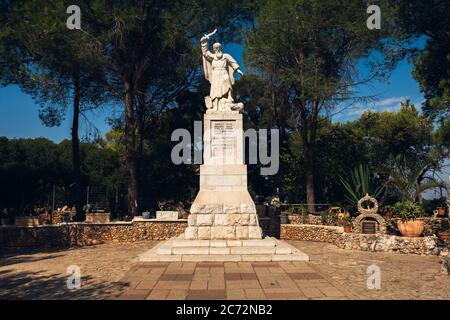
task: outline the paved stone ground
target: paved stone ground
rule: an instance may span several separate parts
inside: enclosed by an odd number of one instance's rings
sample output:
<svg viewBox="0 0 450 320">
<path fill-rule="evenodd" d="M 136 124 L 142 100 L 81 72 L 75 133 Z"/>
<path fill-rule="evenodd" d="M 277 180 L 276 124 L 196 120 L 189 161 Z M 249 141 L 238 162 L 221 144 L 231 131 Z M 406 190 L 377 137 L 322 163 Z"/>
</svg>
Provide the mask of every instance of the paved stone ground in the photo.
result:
<svg viewBox="0 0 450 320">
<path fill-rule="evenodd" d="M 193 263 L 138 263 L 136 256 L 157 244 L 153 241 L 128 244 L 107 244 L 88 247 L 59 250 L 32 252 L 0 256 L 0 299 L 186 299 L 359 299 L 450 299 L 450 277 L 440 273 L 439 257 L 363 252 L 342 250 L 330 244 L 295 241 L 289 241 L 310 256 L 311 262 Z M 67 277 L 66 270 L 69 265 L 77 265 L 81 268 L 82 288 L 72 291 L 66 288 Z M 373 263 L 381 268 L 381 290 L 368 290 L 366 285 L 367 277 L 367 267 Z"/>
<path fill-rule="evenodd" d="M 434 300 L 441 299 L 450 300 L 450 276 L 441 273 L 441 258 L 434 256 L 407 255 L 403 254 L 355 251 L 340 249 L 333 245 L 316 242 L 298 241 L 288 241 L 293 245 L 302 249 L 310 258 L 310 266 L 317 269 L 337 286 L 344 286 L 352 299 L 421 299 Z M 377 265 L 381 271 L 381 288 L 377 290 L 367 290 L 367 267 L 373 264 Z"/>
<path fill-rule="evenodd" d="M 156 262 L 154 263 L 141 263 L 133 267 L 122 281 L 130 283 L 130 287 L 118 298 L 123 299 L 176 299 L 198 300 L 229 299 L 237 300 L 248 299 L 268 299 L 272 300 L 279 299 L 285 300 L 290 299 L 339 299 L 346 298 L 345 293 L 333 285 L 306 262 L 177 262 L 168 263 Z"/>
<path fill-rule="evenodd" d="M 127 283 L 119 281 L 137 261 L 137 255 L 147 250 L 156 244 L 156 240 L 132 243 L 116 243 L 57 250 L 51 250 L 29 251 L 25 253 L 11 254 L 0 256 L 0 299 L 105 299 L 126 289 Z M 66 283 L 68 278 L 67 268 L 72 265 L 80 266 L 81 276 L 81 289 L 72 291 L 67 289 Z"/>
</svg>

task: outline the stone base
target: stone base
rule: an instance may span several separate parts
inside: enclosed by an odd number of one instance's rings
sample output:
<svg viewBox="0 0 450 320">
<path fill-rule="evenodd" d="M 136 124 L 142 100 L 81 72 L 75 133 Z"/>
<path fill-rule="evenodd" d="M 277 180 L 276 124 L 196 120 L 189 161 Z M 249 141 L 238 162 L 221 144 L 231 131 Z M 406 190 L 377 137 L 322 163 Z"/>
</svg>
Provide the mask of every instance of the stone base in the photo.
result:
<svg viewBox="0 0 450 320">
<path fill-rule="evenodd" d="M 180 218 L 180 213 L 177 211 L 156 211 L 156 219 L 161 220 L 176 220 Z"/>
<path fill-rule="evenodd" d="M 182 234 L 181 236 L 172 238 L 159 244 L 150 250 L 144 253 L 139 256 L 139 261 L 143 262 L 158 261 L 234 261 L 309 261 L 309 257 L 303 252 L 283 241 L 270 237 L 258 240 L 187 240 Z"/>
<path fill-rule="evenodd" d="M 245 202 L 238 203 L 234 203 L 230 201 L 226 204 L 216 203 L 219 202 L 201 203 L 203 193 L 211 195 L 210 199 L 214 199 L 213 195 L 218 196 L 218 192 L 200 192 L 191 208 L 191 213 L 188 218 L 188 227 L 185 232 L 185 239 L 192 240 L 251 240 L 262 239 L 262 231 L 259 224 L 255 206 L 246 190 L 230 194 L 230 192 L 222 192 L 222 198 L 227 197 L 235 200 L 240 197 L 244 198 Z M 237 197 L 230 198 L 234 195 Z"/>
<path fill-rule="evenodd" d="M 110 217 L 110 213 L 86 213 L 85 223 L 109 223 L 111 219 Z"/>
</svg>

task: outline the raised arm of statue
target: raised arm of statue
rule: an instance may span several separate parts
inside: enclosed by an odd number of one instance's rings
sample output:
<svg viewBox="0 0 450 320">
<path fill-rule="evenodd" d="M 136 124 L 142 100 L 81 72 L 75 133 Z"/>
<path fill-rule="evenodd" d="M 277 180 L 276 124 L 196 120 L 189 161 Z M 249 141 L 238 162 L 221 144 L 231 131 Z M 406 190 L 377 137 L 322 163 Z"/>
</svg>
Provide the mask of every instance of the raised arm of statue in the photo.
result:
<svg viewBox="0 0 450 320">
<path fill-rule="evenodd" d="M 211 82 L 212 76 L 212 62 L 214 58 L 214 56 L 208 49 L 208 38 L 205 36 L 201 38 L 201 42 L 202 56 L 205 79 Z"/>
<path fill-rule="evenodd" d="M 212 61 L 214 58 L 214 54 L 211 53 L 208 49 L 208 44 L 207 40 L 201 42 L 201 46 L 203 57 L 207 59 L 208 61 Z"/>
</svg>

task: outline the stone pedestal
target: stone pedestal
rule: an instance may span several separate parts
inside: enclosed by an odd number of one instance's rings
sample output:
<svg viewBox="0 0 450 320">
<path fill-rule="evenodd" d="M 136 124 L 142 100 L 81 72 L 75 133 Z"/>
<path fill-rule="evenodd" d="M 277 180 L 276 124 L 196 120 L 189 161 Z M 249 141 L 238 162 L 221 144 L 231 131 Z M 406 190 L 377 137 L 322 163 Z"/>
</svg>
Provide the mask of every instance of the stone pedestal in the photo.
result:
<svg viewBox="0 0 450 320">
<path fill-rule="evenodd" d="M 110 213 L 99 212 L 97 213 L 86 213 L 85 223 L 109 223 L 110 221 Z"/>
<path fill-rule="evenodd" d="M 309 256 L 285 242 L 269 237 L 262 238 L 262 233 L 259 223 L 255 205 L 247 189 L 247 169 L 243 159 L 243 144 L 242 115 L 237 112 L 209 112 L 204 115 L 204 164 L 200 166 L 200 189 L 191 208 L 187 227 L 184 234 L 161 243 L 139 256 L 139 261 L 145 262 L 156 261 L 269 261 L 309 261 Z"/>
<path fill-rule="evenodd" d="M 247 189 L 247 168 L 244 162 L 243 120 L 240 112 L 209 112 L 204 115 L 204 151 L 203 156 L 204 164 L 200 166 L 200 190 L 191 208 L 188 223 L 188 227 L 185 232 L 185 239 L 211 240 L 262 239 L 262 233 L 258 223 L 255 205 Z"/>
<path fill-rule="evenodd" d="M 156 211 L 156 219 L 161 220 L 176 220 L 180 218 L 180 213 L 177 211 Z"/>
</svg>

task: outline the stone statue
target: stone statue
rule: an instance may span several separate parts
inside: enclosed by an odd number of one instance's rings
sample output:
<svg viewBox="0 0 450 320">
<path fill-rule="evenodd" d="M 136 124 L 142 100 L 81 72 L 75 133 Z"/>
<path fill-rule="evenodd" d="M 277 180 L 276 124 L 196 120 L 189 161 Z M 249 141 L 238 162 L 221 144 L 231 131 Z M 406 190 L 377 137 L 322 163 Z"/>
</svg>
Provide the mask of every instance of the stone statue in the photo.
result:
<svg viewBox="0 0 450 320">
<path fill-rule="evenodd" d="M 222 52 L 220 43 L 214 43 L 213 46 L 214 53 L 211 53 L 208 49 L 208 41 L 210 37 L 216 33 L 217 29 L 211 33 L 202 37 L 200 41 L 202 50 L 203 60 L 203 65 L 205 78 L 211 83 L 210 96 L 205 97 L 205 103 L 207 108 L 207 112 L 216 111 L 242 111 L 243 107 L 243 103 L 235 103 L 232 96 L 232 88 L 235 82 L 234 77 L 234 73 L 236 72 L 243 76 L 243 74 L 234 58 L 230 55 Z"/>
</svg>

